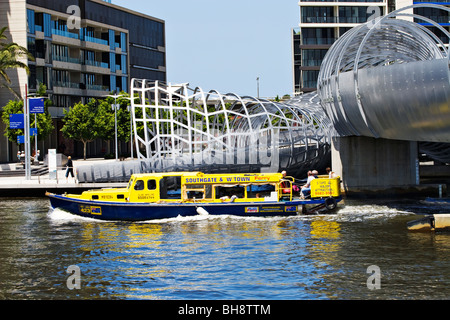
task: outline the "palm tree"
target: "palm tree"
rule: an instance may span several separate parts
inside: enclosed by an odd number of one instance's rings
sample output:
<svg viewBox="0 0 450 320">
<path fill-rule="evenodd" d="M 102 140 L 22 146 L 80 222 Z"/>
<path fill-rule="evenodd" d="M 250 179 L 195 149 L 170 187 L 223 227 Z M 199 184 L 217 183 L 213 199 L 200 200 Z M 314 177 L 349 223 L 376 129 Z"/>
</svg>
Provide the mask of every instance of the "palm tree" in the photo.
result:
<svg viewBox="0 0 450 320">
<path fill-rule="evenodd" d="M 12 88 L 11 84 L 11 80 L 6 72 L 7 69 L 14 69 L 21 68 L 26 70 L 28 75 L 30 71 L 26 63 L 19 61 L 20 59 L 27 58 L 34 61 L 34 57 L 29 53 L 27 49 L 21 46 L 16 43 L 10 43 L 6 42 L 7 38 L 5 34 L 7 27 L 3 27 L 0 31 L 0 88 L 4 87 L 13 93 L 16 98 L 21 99 L 20 95 Z"/>
</svg>

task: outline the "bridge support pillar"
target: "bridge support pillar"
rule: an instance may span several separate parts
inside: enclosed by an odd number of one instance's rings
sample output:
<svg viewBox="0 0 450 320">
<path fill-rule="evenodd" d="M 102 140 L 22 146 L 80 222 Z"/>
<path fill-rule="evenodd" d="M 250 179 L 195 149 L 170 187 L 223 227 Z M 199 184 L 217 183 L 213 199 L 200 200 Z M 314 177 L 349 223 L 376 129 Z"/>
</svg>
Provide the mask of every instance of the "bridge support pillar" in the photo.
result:
<svg viewBox="0 0 450 320">
<path fill-rule="evenodd" d="M 420 181 L 418 167 L 418 149 L 417 142 L 404 141 L 351 136 L 352 137 L 339 137 L 333 138 L 332 149 L 332 168 L 335 173 L 341 176 L 343 190 L 347 195 L 378 196 L 392 195 L 400 193 L 406 193 L 414 188 L 416 191 Z"/>
</svg>

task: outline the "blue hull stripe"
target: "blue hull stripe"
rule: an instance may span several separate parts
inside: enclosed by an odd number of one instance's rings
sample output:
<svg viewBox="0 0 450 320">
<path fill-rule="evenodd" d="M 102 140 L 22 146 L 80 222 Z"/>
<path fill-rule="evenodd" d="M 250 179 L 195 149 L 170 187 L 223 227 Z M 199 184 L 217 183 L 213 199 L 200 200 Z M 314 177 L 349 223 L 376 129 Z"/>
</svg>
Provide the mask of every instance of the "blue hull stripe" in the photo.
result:
<svg viewBox="0 0 450 320">
<path fill-rule="evenodd" d="M 256 217 L 271 216 L 286 216 L 297 215 L 297 211 L 300 210 L 302 205 L 319 205 L 324 203 L 324 200 L 304 200 L 281 202 L 249 203 L 241 203 L 193 204 L 167 203 L 163 204 L 151 203 L 117 203 L 76 199 L 71 199 L 63 196 L 55 195 L 49 195 L 50 201 L 53 208 L 58 208 L 69 212 L 81 216 L 104 220 L 142 221 L 156 219 L 175 218 L 179 216 L 196 216 L 198 206 L 204 209 L 211 215 L 231 215 Z M 342 199 L 336 199 L 338 203 Z"/>
</svg>

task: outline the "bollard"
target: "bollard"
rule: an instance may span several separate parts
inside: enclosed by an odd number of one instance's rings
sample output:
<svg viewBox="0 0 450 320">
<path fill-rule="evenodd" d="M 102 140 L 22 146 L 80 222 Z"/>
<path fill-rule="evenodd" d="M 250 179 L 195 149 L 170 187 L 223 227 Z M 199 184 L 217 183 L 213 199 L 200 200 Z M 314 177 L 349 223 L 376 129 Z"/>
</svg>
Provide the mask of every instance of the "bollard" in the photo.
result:
<svg viewBox="0 0 450 320">
<path fill-rule="evenodd" d="M 450 214 L 436 214 L 425 217 L 421 219 L 415 220 L 407 223 L 408 231 L 421 232 L 441 230 L 450 230 Z"/>
</svg>

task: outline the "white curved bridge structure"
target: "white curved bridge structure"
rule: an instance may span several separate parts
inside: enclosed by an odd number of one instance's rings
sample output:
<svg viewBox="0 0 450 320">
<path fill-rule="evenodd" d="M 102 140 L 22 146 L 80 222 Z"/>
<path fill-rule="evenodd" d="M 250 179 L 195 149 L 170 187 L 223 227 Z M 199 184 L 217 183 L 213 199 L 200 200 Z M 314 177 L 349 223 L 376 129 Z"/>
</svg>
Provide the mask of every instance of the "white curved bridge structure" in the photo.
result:
<svg viewBox="0 0 450 320">
<path fill-rule="evenodd" d="M 450 40 L 450 33 L 430 19 L 410 13 L 415 8 L 424 7 L 444 10 L 450 13 L 450 8 L 431 4 L 418 4 L 398 10 L 349 30 L 330 48 L 321 66 L 317 92 L 297 97 L 286 103 L 278 103 L 252 97 L 242 97 L 232 93 L 222 94 L 214 90 L 207 92 L 199 88 L 189 88 L 188 84 L 174 85 L 152 81 L 133 79 L 131 85 L 131 96 L 137 97 L 132 103 L 136 146 L 139 161 L 104 169 L 93 168 L 82 172 L 81 181 L 94 181 L 126 179 L 132 172 L 201 170 L 205 172 L 257 172 L 287 170 L 291 176 L 300 176 L 312 168 L 323 168 L 329 161 L 331 138 L 335 136 L 358 136 L 420 142 L 419 149 L 436 160 L 450 163 L 450 90 L 449 49 L 440 38 L 416 20 L 437 28 Z"/>
<path fill-rule="evenodd" d="M 206 172 L 222 171 L 244 172 L 277 171 L 281 168 L 288 168 L 292 171 L 301 172 L 312 166 L 322 167 L 328 158 L 332 125 L 322 108 L 317 104 L 318 99 L 317 95 L 305 96 L 288 104 L 279 103 L 252 97 L 242 97 L 232 93 L 222 94 L 214 90 L 206 92 L 199 88 L 192 89 L 187 84 L 177 85 L 166 84 L 162 82 L 132 79 L 132 96 L 139 97 L 132 104 L 135 128 L 136 144 L 139 159 L 145 160 L 150 170 L 202 170 Z"/>
</svg>

